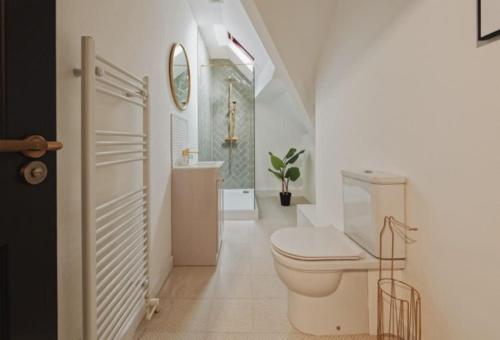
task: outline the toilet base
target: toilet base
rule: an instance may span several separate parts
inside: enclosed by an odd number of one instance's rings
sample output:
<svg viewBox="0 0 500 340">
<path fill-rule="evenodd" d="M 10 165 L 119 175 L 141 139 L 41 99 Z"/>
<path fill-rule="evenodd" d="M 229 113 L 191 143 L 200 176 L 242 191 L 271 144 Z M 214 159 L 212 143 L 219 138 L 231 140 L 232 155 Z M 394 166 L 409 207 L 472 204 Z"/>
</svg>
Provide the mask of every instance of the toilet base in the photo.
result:
<svg viewBox="0 0 500 340">
<path fill-rule="evenodd" d="M 314 335 L 340 335 L 367 334 L 369 329 L 368 312 L 367 271 L 363 272 L 344 272 L 340 285 L 334 293 L 325 297 L 310 297 L 298 294 L 289 290 L 288 295 L 288 319 L 293 326 L 304 333 Z"/>
</svg>

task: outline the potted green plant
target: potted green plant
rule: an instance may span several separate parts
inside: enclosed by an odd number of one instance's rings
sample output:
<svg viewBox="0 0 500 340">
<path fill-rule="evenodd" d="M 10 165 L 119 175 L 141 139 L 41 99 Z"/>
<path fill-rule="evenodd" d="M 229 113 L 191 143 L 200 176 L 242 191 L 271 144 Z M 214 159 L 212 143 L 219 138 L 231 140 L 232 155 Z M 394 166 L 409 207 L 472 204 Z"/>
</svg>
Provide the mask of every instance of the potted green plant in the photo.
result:
<svg viewBox="0 0 500 340">
<path fill-rule="evenodd" d="M 280 194 L 280 200 L 282 206 L 289 206 L 290 204 L 292 194 L 289 191 L 289 181 L 295 182 L 300 176 L 300 169 L 297 167 L 290 167 L 288 166 L 296 162 L 299 157 L 306 150 L 302 150 L 297 152 L 297 148 L 290 148 L 286 155 L 282 159 L 276 156 L 271 152 L 269 152 L 271 164 L 274 169 L 268 169 L 273 175 L 281 181 L 282 187 Z"/>
</svg>

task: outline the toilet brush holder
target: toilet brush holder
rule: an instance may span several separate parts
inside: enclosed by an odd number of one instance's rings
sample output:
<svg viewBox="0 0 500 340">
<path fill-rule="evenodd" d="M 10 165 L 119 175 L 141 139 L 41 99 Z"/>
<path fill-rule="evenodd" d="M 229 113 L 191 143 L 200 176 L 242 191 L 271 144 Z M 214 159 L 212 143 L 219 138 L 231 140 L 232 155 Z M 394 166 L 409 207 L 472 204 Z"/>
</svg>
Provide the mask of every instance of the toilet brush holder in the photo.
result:
<svg viewBox="0 0 500 340">
<path fill-rule="evenodd" d="M 380 233 L 380 252 L 379 269 L 378 292 L 378 309 L 377 340 L 421 340 L 421 331 L 422 327 L 421 316 L 421 300 L 420 293 L 412 286 L 404 282 L 394 278 L 394 239 L 396 235 L 403 238 L 406 243 L 413 243 L 416 241 L 407 236 L 407 232 L 418 230 L 398 221 L 392 217 L 385 217 L 384 221 L 384 225 Z M 391 255 L 388 259 L 383 257 L 383 239 L 386 232 L 390 233 L 391 245 Z M 390 261 L 390 275 L 387 277 L 383 277 L 382 261 Z"/>
</svg>

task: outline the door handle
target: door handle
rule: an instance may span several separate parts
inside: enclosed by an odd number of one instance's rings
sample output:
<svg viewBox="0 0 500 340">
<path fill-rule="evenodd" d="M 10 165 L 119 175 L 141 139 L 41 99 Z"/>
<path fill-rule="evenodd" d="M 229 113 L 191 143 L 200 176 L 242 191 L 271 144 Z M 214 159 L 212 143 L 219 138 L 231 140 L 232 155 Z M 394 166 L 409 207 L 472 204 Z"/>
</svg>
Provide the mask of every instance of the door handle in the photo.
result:
<svg viewBox="0 0 500 340">
<path fill-rule="evenodd" d="M 43 156 L 48 151 L 55 151 L 59 150 L 63 148 L 63 143 L 56 141 L 47 141 L 44 137 L 37 135 L 33 135 L 21 140 L 0 140 L 0 152 L 21 152 L 26 156 L 32 158 L 39 158 Z"/>
</svg>

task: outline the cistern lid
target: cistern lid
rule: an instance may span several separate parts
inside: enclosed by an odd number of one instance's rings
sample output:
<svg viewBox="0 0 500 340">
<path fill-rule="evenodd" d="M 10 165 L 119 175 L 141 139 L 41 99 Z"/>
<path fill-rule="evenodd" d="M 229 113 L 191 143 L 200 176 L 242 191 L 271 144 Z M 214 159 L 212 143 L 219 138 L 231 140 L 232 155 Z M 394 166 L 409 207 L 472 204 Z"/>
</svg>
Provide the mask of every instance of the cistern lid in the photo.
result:
<svg viewBox="0 0 500 340">
<path fill-rule="evenodd" d="M 275 250 L 285 256 L 296 259 L 313 261 L 330 260 L 358 260 L 365 257 L 364 251 L 356 245 L 344 234 L 333 227 L 293 227 L 281 229 L 273 233 L 271 237 L 271 242 Z"/>
<path fill-rule="evenodd" d="M 364 170 L 341 170 L 343 176 L 346 177 L 359 180 L 365 182 L 373 184 L 406 184 L 406 178 L 402 176 L 392 174 L 380 171 L 366 169 Z"/>
</svg>

